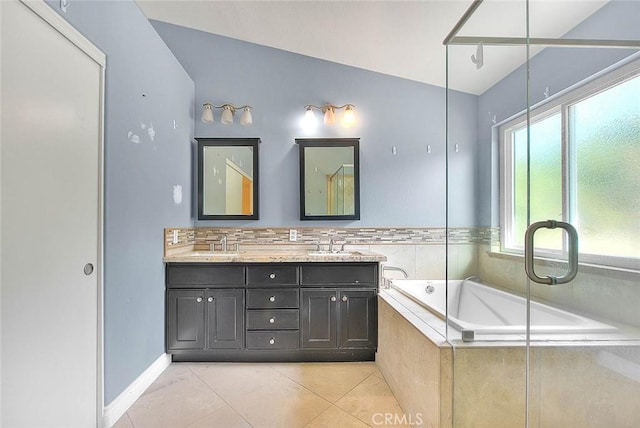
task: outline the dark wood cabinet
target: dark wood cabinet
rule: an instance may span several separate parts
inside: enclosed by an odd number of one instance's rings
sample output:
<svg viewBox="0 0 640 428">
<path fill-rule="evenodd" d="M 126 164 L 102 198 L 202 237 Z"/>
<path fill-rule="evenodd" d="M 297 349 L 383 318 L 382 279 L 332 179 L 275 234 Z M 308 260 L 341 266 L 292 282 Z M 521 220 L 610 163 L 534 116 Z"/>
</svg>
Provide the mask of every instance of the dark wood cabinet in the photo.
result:
<svg viewBox="0 0 640 428">
<path fill-rule="evenodd" d="M 377 344 L 377 293 L 375 289 L 345 289 L 340 290 L 339 305 L 339 348 L 376 348 Z"/>
<path fill-rule="evenodd" d="M 226 264 L 206 263 L 169 263 L 166 269 L 166 348 L 175 361 L 353 361 L 374 359 L 377 343 L 377 305 L 378 263 L 331 262 L 319 263 L 230 263 Z"/>
<path fill-rule="evenodd" d="M 207 332 L 207 338 L 206 349 L 242 349 L 244 346 L 244 310 L 245 306 L 244 293 L 245 289 L 217 289 L 213 290 L 207 290 L 206 297 L 205 324 L 205 328 Z"/>
<path fill-rule="evenodd" d="M 338 289 L 301 289 L 301 309 L 302 313 L 301 326 L 301 347 L 310 349 L 317 348 L 337 348 L 337 330 L 338 324 L 337 313 Z"/>
<path fill-rule="evenodd" d="M 167 291 L 166 335 L 167 347 L 168 352 L 175 350 L 230 349 L 242 349 L 244 345 L 244 289 L 220 289 L 202 290 L 181 289 Z"/>
<path fill-rule="evenodd" d="M 302 329 L 301 335 L 302 339 L 301 344 L 302 348 L 337 348 L 341 349 L 352 348 L 375 348 L 377 344 L 377 294 L 375 289 L 303 289 L 301 293 Z"/>
<path fill-rule="evenodd" d="M 170 290 L 167 292 L 166 313 L 166 324 L 167 346 L 168 350 L 193 349 L 200 349 L 204 348 L 204 290 Z"/>
</svg>

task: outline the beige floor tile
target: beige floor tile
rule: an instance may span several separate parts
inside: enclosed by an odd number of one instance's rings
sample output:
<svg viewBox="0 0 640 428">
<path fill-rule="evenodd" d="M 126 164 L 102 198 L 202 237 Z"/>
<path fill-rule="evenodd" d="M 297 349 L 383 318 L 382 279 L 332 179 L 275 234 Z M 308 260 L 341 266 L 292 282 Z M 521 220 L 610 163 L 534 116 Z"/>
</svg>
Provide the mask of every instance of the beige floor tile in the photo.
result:
<svg viewBox="0 0 640 428">
<path fill-rule="evenodd" d="M 181 367 L 169 366 L 169 372 L 162 376 L 134 404 L 127 412 L 135 428 L 159 428 L 163 427 L 172 428 L 185 427 L 212 413 L 225 404 L 220 397 L 213 392 L 205 383 L 194 374 Z"/>
<path fill-rule="evenodd" d="M 268 364 L 238 363 L 209 363 L 207 364 L 194 365 L 192 368 L 193 372 L 212 388 L 219 395 L 226 400 L 238 396 L 244 396 L 253 392 L 282 378 L 281 374 L 275 370 Z"/>
<path fill-rule="evenodd" d="M 338 401 L 336 405 L 348 413 L 371 425 L 381 425 L 375 422 L 379 419 L 382 421 L 386 415 L 392 415 L 393 418 L 397 417 L 400 422 L 402 420 L 404 413 L 385 381 L 375 375 L 371 375 L 364 381 Z M 407 426 L 399 424 L 393 426 Z"/>
<path fill-rule="evenodd" d="M 246 420 L 254 427 L 284 427 L 291 428 L 304 426 L 327 409 L 332 404 L 281 374 L 266 364 L 211 364 L 193 368 L 194 372 L 201 378 Z"/>
<path fill-rule="evenodd" d="M 372 375 L 376 376 L 382 379 L 384 379 L 383 375 L 382 374 L 377 365 L 376 364 L 374 371 L 373 370 Z"/>
<path fill-rule="evenodd" d="M 359 420 L 355 417 L 350 415 L 341 409 L 335 406 L 332 406 L 309 423 L 305 428 L 327 428 L 331 427 L 350 428 L 366 428 L 370 426 Z"/>
<path fill-rule="evenodd" d="M 111 427 L 114 428 L 134 428 L 134 426 L 127 414 L 126 413 Z"/>
<path fill-rule="evenodd" d="M 190 425 L 186 428 L 211 428 L 215 427 L 234 428 L 251 428 L 251 425 L 245 420 L 234 410 L 228 405 L 225 402 L 224 405 L 219 406 L 214 412 L 210 414 Z"/>
<path fill-rule="evenodd" d="M 318 395 L 334 403 L 360 383 L 376 370 L 375 363 L 363 362 L 365 363 L 330 363 L 274 364 L 270 365 L 277 371 L 308 389 Z"/>
</svg>

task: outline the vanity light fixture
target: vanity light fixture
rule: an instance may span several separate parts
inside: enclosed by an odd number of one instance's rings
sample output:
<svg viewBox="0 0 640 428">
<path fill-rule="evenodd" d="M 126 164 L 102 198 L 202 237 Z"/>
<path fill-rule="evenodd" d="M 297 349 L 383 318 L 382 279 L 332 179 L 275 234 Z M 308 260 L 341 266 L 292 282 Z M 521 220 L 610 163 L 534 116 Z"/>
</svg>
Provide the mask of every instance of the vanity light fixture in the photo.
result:
<svg viewBox="0 0 640 428">
<path fill-rule="evenodd" d="M 251 106 L 247 105 L 236 107 L 235 105 L 227 103 L 219 106 L 214 105 L 210 103 L 203 103 L 203 110 L 201 118 L 202 122 L 209 124 L 214 122 L 213 108 L 222 109 L 221 119 L 220 120 L 222 124 L 233 124 L 235 111 L 237 110 L 242 110 L 242 114 L 240 120 L 240 125 L 247 126 L 252 124 Z"/>
<path fill-rule="evenodd" d="M 354 111 L 355 106 L 351 104 L 346 104 L 341 106 L 337 106 L 332 104 L 326 104 L 322 106 L 308 105 L 305 106 L 305 116 L 304 121 L 307 126 L 315 126 L 317 122 L 316 116 L 313 110 L 321 111 L 323 114 L 323 123 L 330 126 L 336 123 L 335 110 L 346 109 L 342 117 L 342 122 L 344 126 L 350 126 L 355 122 Z"/>
</svg>

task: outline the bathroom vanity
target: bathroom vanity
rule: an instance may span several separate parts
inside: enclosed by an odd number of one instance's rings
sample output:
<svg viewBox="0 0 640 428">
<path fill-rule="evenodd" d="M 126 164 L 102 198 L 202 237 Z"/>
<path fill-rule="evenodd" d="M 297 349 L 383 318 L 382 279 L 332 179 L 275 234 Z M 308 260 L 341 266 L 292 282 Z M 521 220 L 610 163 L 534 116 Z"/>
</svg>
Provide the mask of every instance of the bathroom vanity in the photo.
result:
<svg viewBox="0 0 640 428">
<path fill-rule="evenodd" d="M 240 254 L 230 257 L 203 257 L 195 252 L 166 258 L 166 352 L 173 355 L 173 361 L 361 361 L 374 359 L 377 345 L 377 296 L 379 273 L 379 262 L 385 260 L 384 256 L 373 254 L 328 255 L 321 258 L 305 254 L 270 255 L 258 254 Z"/>
</svg>

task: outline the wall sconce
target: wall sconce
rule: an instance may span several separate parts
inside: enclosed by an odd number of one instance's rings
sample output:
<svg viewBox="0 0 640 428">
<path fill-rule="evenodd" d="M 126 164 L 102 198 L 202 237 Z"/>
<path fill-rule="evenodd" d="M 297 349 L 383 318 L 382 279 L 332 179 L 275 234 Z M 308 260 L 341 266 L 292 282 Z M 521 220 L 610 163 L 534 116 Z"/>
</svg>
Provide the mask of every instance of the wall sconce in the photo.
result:
<svg viewBox="0 0 640 428">
<path fill-rule="evenodd" d="M 214 122 L 213 108 L 222 109 L 221 119 L 220 120 L 222 124 L 233 124 L 235 111 L 237 110 L 242 110 L 242 114 L 240 120 L 240 125 L 247 126 L 252 124 L 251 106 L 247 105 L 237 107 L 232 104 L 224 104 L 220 106 L 217 106 L 210 103 L 203 103 L 203 110 L 201 118 L 202 122 L 209 124 Z"/>
<path fill-rule="evenodd" d="M 306 111 L 304 121 L 306 126 L 315 126 L 317 122 L 314 110 L 317 110 L 323 112 L 323 121 L 325 125 L 333 125 L 335 122 L 335 110 L 345 109 L 342 119 L 343 126 L 349 126 L 353 124 L 355 119 L 354 114 L 354 110 L 355 106 L 351 104 L 347 104 L 340 106 L 329 104 L 327 104 L 320 107 L 313 105 L 306 105 L 305 108 Z"/>
</svg>

